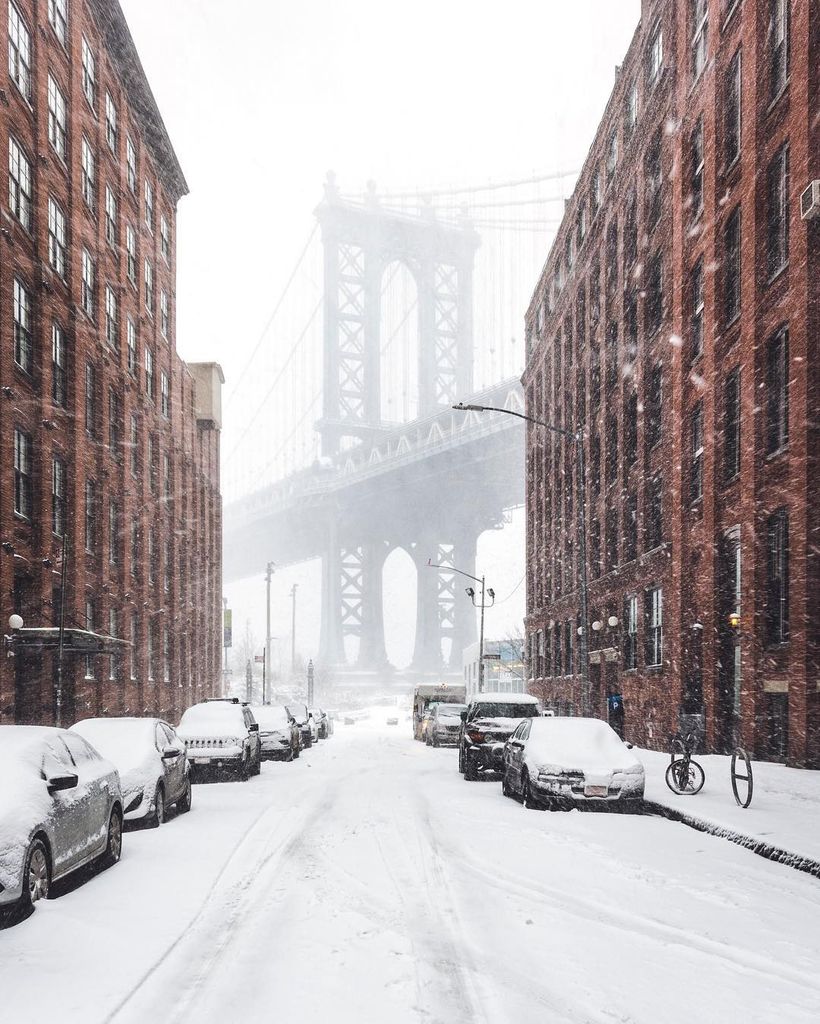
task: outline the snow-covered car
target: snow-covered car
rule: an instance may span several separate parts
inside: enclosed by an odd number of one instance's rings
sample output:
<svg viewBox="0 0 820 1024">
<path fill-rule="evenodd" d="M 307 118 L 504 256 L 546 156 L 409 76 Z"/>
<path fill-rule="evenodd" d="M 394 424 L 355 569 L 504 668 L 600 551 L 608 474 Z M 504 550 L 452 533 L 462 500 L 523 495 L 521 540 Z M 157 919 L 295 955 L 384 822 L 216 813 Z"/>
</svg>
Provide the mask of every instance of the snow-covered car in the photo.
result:
<svg viewBox="0 0 820 1024">
<path fill-rule="evenodd" d="M 15 905 L 28 906 L 48 895 L 51 883 L 98 859 L 102 865 L 114 864 L 120 859 L 122 840 L 122 801 L 118 771 L 80 736 L 58 728 L 6 725 L 0 729 L 0 910 Z"/>
<path fill-rule="evenodd" d="M 316 725 L 305 704 L 291 700 L 286 706 L 290 713 L 296 721 L 301 731 L 302 745 L 302 749 L 309 749 L 318 736 L 318 731 Z"/>
<path fill-rule="evenodd" d="M 259 726 L 249 708 L 236 698 L 206 700 L 187 709 L 183 714 L 176 732 L 185 745 L 193 781 L 208 771 L 229 771 L 244 782 L 252 775 L 258 775 L 261 769 L 261 746 L 259 736 Z"/>
<path fill-rule="evenodd" d="M 386 718 L 386 724 L 389 726 L 398 726 L 398 717 L 394 716 Z"/>
<path fill-rule="evenodd" d="M 434 708 L 425 732 L 427 745 L 436 747 L 441 746 L 458 746 L 461 726 L 461 713 L 467 709 L 467 704 L 437 703 Z"/>
<path fill-rule="evenodd" d="M 259 726 L 259 733 L 261 745 L 261 755 L 263 760 L 284 760 L 289 761 L 299 757 L 301 746 L 301 731 L 295 720 L 286 707 L 282 705 L 253 705 L 251 710 Z"/>
<path fill-rule="evenodd" d="M 328 739 L 332 730 L 330 721 L 324 710 L 318 707 L 311 707 L 309 711 L 316 725 L 318 739 Z"/>
<path fill-rule="evenodd" d="M 474 781 L 481 771 L 501 772 L 503 768 L 504 745 L 522 720 L 536 718 L 541 714 L 538 700 L 532 695 L 518 693 L 489 692 L 472 695 L 466 710 L 461 713 L 462 724 L 459 735 L 459 769 L 467 781 Z"/>
<path fill-rule="evenodd" d="M 599 719 L 552 717 L 522 722 L 507 742 L 504 753 L 503 793 L 508 796 L 518 796 L 529 806 L 572 806 L 578 803 L 616 803 L 623 806 L 638 807 L 644 797 L 645 773 L 643 764 L 607 723 Z"/>
<path fill-rule="evenodd" d="M 159 826 L 166 818 L 166 810 L 173 805 L 180 814 L 191 809 L 191 781 L 185 745 L 168 723 L 154 718 L 123 717 L 87 719 L 74 724 L 70 730 L 84 737 L 105 758 L 115 765 L 120 777 L 125 822 L 140 821 L 152 826 Z"/>
</svg>

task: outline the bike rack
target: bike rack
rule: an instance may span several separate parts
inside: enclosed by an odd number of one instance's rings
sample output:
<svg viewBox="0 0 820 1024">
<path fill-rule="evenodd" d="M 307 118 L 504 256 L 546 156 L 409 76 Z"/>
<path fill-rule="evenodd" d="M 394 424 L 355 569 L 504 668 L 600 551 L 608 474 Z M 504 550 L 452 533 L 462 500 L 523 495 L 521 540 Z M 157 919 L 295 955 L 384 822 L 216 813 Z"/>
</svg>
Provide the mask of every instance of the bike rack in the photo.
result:
<svg viewBox="0 0 820 1024">
<path fill-rule="evenodd" d="M 738 747 L 733 752 L 731 760 L 731 782 L 733 794 L 737 804 L 744 809 L 749 807 L 752 801 L 754 783 L 752 766 L 748 753 L 742 748 Z M 745 798 L 741 798 L 738 788 L 738 782 L 747 783 L 747 790 Z M 746 774 L 738 774 L 738 760 L 742 760 L 746 770 Z"/>
</svg>

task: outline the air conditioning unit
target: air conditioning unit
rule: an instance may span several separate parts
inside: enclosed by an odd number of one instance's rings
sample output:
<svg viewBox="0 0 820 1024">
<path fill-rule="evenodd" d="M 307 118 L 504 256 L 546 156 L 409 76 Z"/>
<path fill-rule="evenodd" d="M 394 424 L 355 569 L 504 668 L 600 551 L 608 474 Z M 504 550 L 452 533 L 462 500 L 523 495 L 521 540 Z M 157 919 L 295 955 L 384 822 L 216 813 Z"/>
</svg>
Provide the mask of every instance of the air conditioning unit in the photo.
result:
<svg viewBox="0 0 820 1024">
<path fill-rule="evenodd" d="M 806 220 L 820 218 L 820 179 L 811 182 L 801 195 L 800 203 L 801 209 L 801 219 Z"/>
</svg>

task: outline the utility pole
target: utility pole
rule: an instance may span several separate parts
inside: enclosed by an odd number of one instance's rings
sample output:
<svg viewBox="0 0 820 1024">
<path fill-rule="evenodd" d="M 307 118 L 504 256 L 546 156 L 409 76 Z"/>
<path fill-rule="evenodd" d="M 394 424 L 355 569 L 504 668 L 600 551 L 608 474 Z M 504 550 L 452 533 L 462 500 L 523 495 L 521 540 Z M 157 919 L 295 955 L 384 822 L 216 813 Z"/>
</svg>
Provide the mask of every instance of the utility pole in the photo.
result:
<svg viewBox="0 0 820 1024">
<path fill-rule="evenodd" d="M 294 675 L 296 666 L 296 597 L 298 584 L 294 583 L 290 592 L 292 600 L 292 616 L 291 671 Z"/>
<path fill-rule="evenodd" d="M 310 659 L 307 668 L 307 672 L 308 708 L 313 707 L 314 701 L 314 667 L 312 659 Z"/>
<path fill-rule="evenodd" d="M 437 564 L 428 559 L 427 566 L 442 569 L 446 571 L 460 574 L 480 584 L 481 590 L 481 600 L 479 605 L 476 601 L 476 590 L 472 587 L 466 588 L 466 593 L 471 599 L 473 606 L 480 608 L 480 638 L 479 661 L 479 681 L 478 692 L 484 692 L 484 617 L 485 607 L 493 607 L 495 600 L 495 591 L 491 588 L 486 588 L 486 594 L 491 598 L 491 604 L 487 605 L 485 598 L 485 577 L 478 578 L 451 565 Z"/>
<path fill-rule="evenodd" d="M 271 662 L 271 650 L 270 646 L 271 638 L 271 582 L 275 569 L 275 563 L 271 561 L 267 563 L 266 570 L 266 624 L 265 655 L 265 672 L 263 672 L 263 704 L 266 703 L 266 689 L 264 681 Z"/>
</svg>

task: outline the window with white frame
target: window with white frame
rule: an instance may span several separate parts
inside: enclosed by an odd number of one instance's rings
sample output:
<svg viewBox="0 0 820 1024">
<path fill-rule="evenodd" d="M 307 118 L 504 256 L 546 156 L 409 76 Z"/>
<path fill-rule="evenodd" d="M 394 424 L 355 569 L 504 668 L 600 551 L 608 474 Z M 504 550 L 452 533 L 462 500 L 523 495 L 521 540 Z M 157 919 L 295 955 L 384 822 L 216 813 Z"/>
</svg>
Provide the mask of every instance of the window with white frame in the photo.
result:
<svg viewBox="0 0 820 1024">
<path fill-rule="evenodd" d="M 704 333 L 704 294 L 703 257 L 701 257 L 694 266 L 691 275 L 691 346 L 690 351 L 692 360 L 696 359 L 702 354 Z"/>
<path fill-rule="evenodd" d="M 769 0 L 770 9 L 769 30 L 769 52 L 770 98 L 773 102 L 785 88 L 788 80 L 789 58 L 789 0 Z"/>
<path fill-rule="evenodd" d="M 88 250 L 84 248 L 82 252 L 81 261 L 81 269 L 82 287 L 81 291 L 82 303 L 82 308 L 87 315 L 93 319 L 95 315 L 95 280 L 96 276 L 95 263 Z"/>
<path fill-rule="evenodd" d="M 67 259 L 66 220 L 64 212 L 54 198 L 50 196 L 48 206 L 49 263 L 53 270 L 63 279 L 66 275 Z"/>
<path fill-rule="evenodd" d="M 112 287 L 107 284 L 105 290 L 106 341 L 109 346 L 116 351 L 119 347 L 118 318 L 118 301 L 116 293 Z"/>
<path fill-rule="evenodd" d="M 14 355 L 15 363 L 27 373 L 31 373 L 33 368 L 32 325 L 32 318 L 31 297 L 28 290 L 19 278 L 15 278 L 13 286 L 13 315 Z"/>
<path fill-rule="evenodd" d="M 9 205 L 11 212 L 27 231 L 31 229 L 32 213 L 33 183 L 31 163 L 21 147 L 11 135 L 9 141 Z"/>
<path fill-rule="evenodd" d="M 119 507 L 115 501 L 111 500 L 109 503 L 109 564 L 114 565 L 119 564 Z"/>
<path fill-rule="evenodd" d="M 648 54 L 647 65 L 647 76 L 649 84 L 653 85 L 658 79 L 663 66 L 663 34 L 661 25 L 659 23 L 655 28 L 651 38 Z"/>
<path fill-rule="evenodd" d="M 134 322 L 130 315 L 127 318 L 126 334 L 127 338 L 127 367 L 129 372 L 135 376 L 138 364 L 137 337 L 136 327 Z"/>
<path fill-rule="evenodd" d="M 62 160 L 66 159 L 67 130 L 67 111 L 65 97 L 53 76 L 49 73 L 47 92 L 48 114 L 48 133 L 49 141 L 53 149 Z"/>
<path fill-rule="evenodd" d="M 81 42 L 82 84 L 83 92 L 89 104 L 94 108 L 96 99 L 96 64 L 94 55 L 88 42 L 84 35 Z"/>
<path fill-rule="evenodd" d="M 87 206 L 93 210 L 95 203 L 96 171 L 96 159 L 92 148 L 87 138 L 83 136 L 81 147 L 81 189 L 83 198 Z"/>
<path fill-rule="evenodd" d="M 85 548 L 87 552 L 92 553 L 95 551 L 96 531 L 97 495 L 95 482 L 87 479 L 85 487 L 85 519 L 84 523 L 85 543 Z"/>
<path fill-rule="evenodd" d="M 154 295 L 153 268 L 151 262 L 146 258 L 144 262 L 144 277 L 145 299 L 145 306 L 150 315 L 154 315 Z"/>
<path fill-rule="evenodd" d="M 138 617 L 135 612 L 131 614 L 131 639 L 130 662 L 130 675 L 132 680 L 137 679 L 137 672 L 138 664 L 137 655 L 138 645 L 139 623 Z"/>
<path fill-rule="evenodd" d="M 30 33 L 17 6 L 10 0 L 8 7 L 8 36 L 9 58 L 9 74 L 24 97 L 29 100 L 31 96 L 31 42 Z"/>
<path fill-rule="evenodd" d="M 638 600 L 637 595 L 628 595 L 625 600 L 624 669 L 629 670 L 637 668 L 637 644 L 638 622 Z"/>
<path fill-rule="evenodd" d="M 610 135 L 607 151 L 606 168 L 607 166 L 607 180 L 611 181 L 614 176 L 617 167 L 618 159 L 618 136 L 616 128 Z"/>
<path fill-rule="evenodd" d="M 170 416 L 170 396 L 169 379 L 165 371 L 161 371 L 160 376 L 160 382 L 161 388 L 160 392 L 161 404 L 161 413 L 167 420 Z"/>
<path fill-rule="evenodd" d="M 116 195 L 112 188 L 106 184 L 105 195 L 105 229 L 106 239 L 108 243 L 114 250 L 118 252 L 118 203 Z"/>
<path fill-rule="evenodd" d="M 134 229 L 130 224 L 126 224 L 126 273 L 129 281 L 136 289 L 137 285 L 137 249 L 136 234 Z"/>
<path fill-rule="evenodd" d="M 624 122 L 626 138 L 630 137 L 637 124 L 638 114 L 638 82 L 634 79 L 626 95 L 626 101 Z"/>
<path fill-rule="evenodd" d="M 160 327 L 162 335 L 167 339 L 169 335 L 169 298 L 166 290 L 160 290 Z"/>
<path fill-rule="evenodd" d="M 145 345 L 145 388 L 146 394 L 151 401 L 154 401 L 155 393 L 154 362 L 153 353 L 150 347 Z"/>
<path fill-rule="evenodd" d="M 65 534 L 66 522 L 66 466 L 64 461 L 55 456 L 52 460 L 52 532 L 58 537 L 62 538 Z"/>
<path fill-rule="evenodd" d="M 51 25 L 60 42 L 65 46 L 67 42 L 67 29 L 68 13 L 67 8 L 68 0 L 49 0 L 48 7 L 48 17 Z"/>
<path fill-rule="evenodd" d="M 32 442 L 31 437 L 19 428 L 15 428 L 14 437 L 14 513 L 30 521 L 32 514 Z"/>
<path fill-rule="evenodd" d="M 741 51 L 739 48 L 733 57 L 725 74 L 724 83 L 724 133 L 725 163 L 727 168 L 732 166 L 740 155 L 742 127 L 741 64 L 742 58 Z"/>
<path fill-rule="evenodd" d="M 170 228 L 169 223 L 164 214 L 161 214 L 160 221 L 160 242 L 161 254 L 167 265 L 170 264 Z"/>
<path fill-rule="evenodd" d="M 145 223 L 149 231 L 153 232 L 154 222 L 154 196 L 153 187 L 150 182 L 146 179 L 144 183 L 144 195 Z"/>
<path fill-rule="evenodd" d="M 126 138 L 126 171 L 127 183 L 130 191 L 135 194 L 137 187 L 137 160 L 136 149 L 131 139 L 128 135 Z"/>
<path fill-rule="evenodd" d="M 645 663 L 648 667 L 661 666 L 663 656 L 663 593 L 661 587 L 653 587 L 646 592 L 646 617 L 647 623 L 645 649 L 644 653 Z"/>
<path fill-rule="evenodd" d="M 56 406 L 65 407 L 67 404 L 67 363 L 65 339 L 63 329 L 59 323 L 54 322 L 52 326 L 52 398 Z"/>
<path fill-rule="evenodd" d="M 166 682 L 170 680 L 170 651 L 169 636 L 167 626 L 163 626 L 162 632 L 163 640 L 163 677 Z"/>
<path fill-rule="evenodd" d="M 696 121 L 690 140 L 690 206 L 693 219 L 699 217 L 703 210 L 704 202 L 704 129 L 703 114 Z"/>
<path fill-rule="evenodd" d="M 136 479 L 139 474 L 139 424 L 138 415 L 135 413 L 131 415 L 130 424 L 130 467 L 131 475 Z"/>
<path fill-rule="evenodd" d="M 703 497 L 704 461 L 704 414 L 702 400 L 696 404 L 691 416 L 690 432 L 691 436 L 691 464 L 690 487 L 690 499 L 692 503 L 700 501 Z"/>
<path fill-rule="evenodd" d="M 87 598 L 85 605 L 85 626 L 88 631 L 93 631 L 95 622 L 95 612 L 93 598 Z M 85 679 L 94 679 L 94 658 L 88 654 L 85 659 L 86 664 Z"/>
<path fill-rule="evenodd" d="M 697 80 L 705 67 L 708 49 L 708 5 L 707 0 L 691 0 L 692 36 L 691 48 L 692 54 L 692 71 L 693 79 Z"/>
<path fill-rule="evenodd" d="M 106 140 L 110 150 L 116 155 L 118 146 L 118 118 L 116 105 L 110 93 L 106 91 L 106 102 L 105 106 L 106 122 Z"/>
<path fill-rule="evenodd" d="M 113 637 L 117 637 L 119 632 L 119 622 L 118 613 L 116 609 L 112 607 L 109 611 L 109 636 Z M 109 679 L 113 680 L 117 678 L 118 673 L 119 657 L 116 653 L 109 655 Z"/>
</svg>

